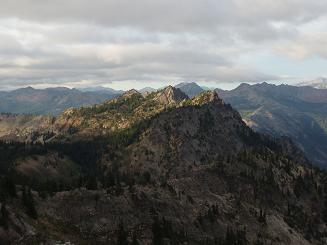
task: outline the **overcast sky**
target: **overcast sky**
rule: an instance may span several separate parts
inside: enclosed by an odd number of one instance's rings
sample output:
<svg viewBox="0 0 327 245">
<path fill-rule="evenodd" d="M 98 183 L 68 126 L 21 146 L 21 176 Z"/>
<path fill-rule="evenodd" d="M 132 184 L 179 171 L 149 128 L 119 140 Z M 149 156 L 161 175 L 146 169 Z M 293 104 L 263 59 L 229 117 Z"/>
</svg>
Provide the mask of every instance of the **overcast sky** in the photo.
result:
<svg viewBox="0 0 327 245">
<path fill-rule="evenodd" d="M 151 86 L 156 87 L 169 83 L 185 81 L 196 81 L 202 84 L 216 86 L 226 86 L 243 82 L 253 82 L 266 80 L 289 81 L 318 77 L 327 75 L 327 0 L 136 0 L 0 0 L 0 89 L 25 86 L 67 86 L 74 87 L 104 85 L 119 88 Z"/>
</svg>

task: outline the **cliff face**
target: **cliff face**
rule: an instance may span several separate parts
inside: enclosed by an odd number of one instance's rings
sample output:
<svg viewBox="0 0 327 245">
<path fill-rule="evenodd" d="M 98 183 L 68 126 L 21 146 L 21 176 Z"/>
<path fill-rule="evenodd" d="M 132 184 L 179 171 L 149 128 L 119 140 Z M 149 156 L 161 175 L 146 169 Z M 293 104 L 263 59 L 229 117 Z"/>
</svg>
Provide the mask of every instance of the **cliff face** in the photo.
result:
<svg viewBox="0 0 327 245">
<path fill-rule="evenodd" d="M 160 91 L 159 92 L 156 96 L 156 98 L 160 103 L 168 105 L 171 104 L 175 104 L 187 99 L 188 99 L 188 96 L 180 90 L 174 87 L 170 86 L 169 86 L 164 89 Z"/>
<path fill-rule="evenodd" d="M 9 212 L 9 230 L 1 230 L 0 236 L 5 237 L 11 232 L 16 234 L 16 240 L 22 237 L 27 241 L 70 241 L 77 244 L 292 244 L 322 244 L 326 241 L 325 206 L 324 199 L 327 195 L 325 188 L 326 174 L 311 167 L 301 151 L 288 139 L 276 139 L 253 132 L 242 120 L 239 113 L 223 102 L 215 92 L 205 92 L 192 99 L 188 99 L 169 89 L 144 96 L 135 93 L 88 108 L 67 111 L 55 120 L 54 125 L 63 120 L 80 121 L 74 125 L 75 131 L 58 130 L 56 137 L 46 143 L 37 151 L 27 152 L 27 156 L 55 154 L 62 160 L 80 166 L 78 179 L 67 184 L 67 179 L 61 179 L 61 186 L 54 190 L 41 184 L 32 186 L 35 205 L 38 215 L 38 221 L 30 218 L 18 200 L 23 195 L 18 186 L 17 196 L 6 200 Z M 100 123 L 114 125 L 106 130 L 95 125 Z M 23 222 L 20 230 L 16 229 L 17 217 Z M 43 154 L 40 149 L 47 149 Z"/>
</svg>

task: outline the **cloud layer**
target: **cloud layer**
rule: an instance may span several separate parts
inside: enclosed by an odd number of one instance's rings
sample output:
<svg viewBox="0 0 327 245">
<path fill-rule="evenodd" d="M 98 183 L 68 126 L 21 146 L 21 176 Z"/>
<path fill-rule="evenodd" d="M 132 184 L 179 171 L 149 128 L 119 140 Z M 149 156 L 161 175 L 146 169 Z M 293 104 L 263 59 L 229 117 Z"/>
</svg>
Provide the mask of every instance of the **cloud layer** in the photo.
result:
<svg viewBox="0 0 327 245">
<path fill-rule="evenodd" d="M 216 82 L 254 81 L 276 79 L 286 73 L 271 72 L 269 64 L 265 67 L 253 65 L 256 58 L 263 54 L 268 54 L 276 60 L 280 58 L 289 62 L 298 62 L 318 56 L 324 63 L 327 58 L 326 42 L 327 38 L 327 2 L 323 0 L 308 1 L 304 0 L 183 0 L 176 1 L 168 0 L 140 0 L 136 1 L 124 0 L 117 1 L 109 0 L 2 0 L 0 11 L 0 88 L 42 84 L 69 84 L 75 86 L 122 81 L 150 82 L 163 81 L 193 81 Z M 244 62 L 244 57 L 251 57 L 252 62 Z"/>
</svg>

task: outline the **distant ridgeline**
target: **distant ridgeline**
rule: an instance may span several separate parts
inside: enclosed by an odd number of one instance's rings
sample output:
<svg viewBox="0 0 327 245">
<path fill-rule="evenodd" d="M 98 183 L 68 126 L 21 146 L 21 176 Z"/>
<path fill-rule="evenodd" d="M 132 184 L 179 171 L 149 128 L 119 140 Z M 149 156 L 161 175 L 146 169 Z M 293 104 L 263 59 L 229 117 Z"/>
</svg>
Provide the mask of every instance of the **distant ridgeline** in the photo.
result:
<svg viewBox="0 0 327 245">
<path fill-rule="evenodd" d="M 100 88 L 96 89 L 88 89 L 81 91 L 76 89 L 60 88 L 35 89 L 31 87 L 24 88 L 6 92 L 0 90 L 0 112 L 10 113 L 31 114 L 49 114 L 56 115 L 71 107 L 77 107 L 99 103 L 101 103 L 108 99 L 111 99 L 120 95 L 123 91 L 119 91 L 104 89 L 100 90 Z"/>
<path fill-rule="evenodd" d="M 242 84 L 234 90 L 228 91 L 216 89 L 220 96 L 225 102 L 230 104 L 239 111 L 247 125 L 256 131 L 270 135 L 274 137 L 280 137 L 284 136 L 289 137 L 302 149 L 313 164 L 323 168 L 327 167 L 327 89 L 316 89 L 309 86 L 315 86 L 314 84 L 325 84 L 326 79 L 322 78 L 308 83 L 299 84 L 299 87 L 286 85 L 280 85 L 278 86 L 265 83 L 253 85 Z M 124 92 L 108 88 L 100 87 L 85 88 L 80 90 L 64 88 L 52 88 L 40 90 L 28 87 L 9 92 L 0 92 L 0 113 L 5 112 L 29 115 L 57 115 L 70 108 L 76 108 L 96 104 L 101 104 L 109 99 L 116 98 Z M 189 98 L 193 98 L 208 89 L 200 86 L 195 83 L 182 83 L 175 86 L 185 93 Z M 144 97 L 156 91 L 154 88 L 147 87 L 139 91 Z M 7 130 L 8 127 L 1 127 L 0 131 Z M 19 127 L 19 123 L 12 121 L 10 122 Z M 104 106 L 99 105 L 99 108 L 106 110 Z M 22 116 L 17 116 L 23 120 L 27 120 Z"/>
<path fill-rule="evenodd" d="M 291 138 L 306 154 L 309 159 L 316 165 L 323 168 L 327 167 L 327 89 L 317 89 L 310 87 L 298 87 L 286 85 L 279 85 L 279 86 L 263 83 L 262 84 L 252 85 L 243 84 L 231 91 L 218 91 L 221 97 L 239 111 L 247 124 L 256 131 L 272 135 L 276 137 L 287 136 Z"/>
</svg>

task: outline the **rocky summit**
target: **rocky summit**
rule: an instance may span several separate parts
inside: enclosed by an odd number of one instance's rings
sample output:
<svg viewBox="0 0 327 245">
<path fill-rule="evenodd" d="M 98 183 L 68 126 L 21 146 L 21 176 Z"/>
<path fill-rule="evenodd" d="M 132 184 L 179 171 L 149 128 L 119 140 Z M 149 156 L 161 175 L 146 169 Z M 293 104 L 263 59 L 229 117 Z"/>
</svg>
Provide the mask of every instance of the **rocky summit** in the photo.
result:
<svg viewBox="0 0 327 245">
<path fill-rule="evenodd" d="M 156 98 L 160 103 L 165 104 L 175 104 L 187 99 L 188 99 L 188 96 L 179 89 L 176 88 L 171 86 L 168 86 L 168 87 L 160 91 L 156 96 Z"/>
<path fill-rule="evenodd" d="M 269 244 L 327 244 L 327 176 L 325 172 L 313 167 L 301 150 L 288 137 L 276 138 L 255 132 L 246 125 L 237 111 L 223 101 L 216 92 L 209 91 L 203 92 L 191 99 L 177 88 L 168 87 L 162 90 L 143 95 L 133 90 L 114 99 L 88 107 L 67 110 L 58 116 L 50 118 L 20 117 L 13 115 L 1 118 L 1 124 L 6 125 L 8 134 L 1 132 L 2 143 L 0 144 L 1 188 L 0 239 L 2 244 L 155 244 L 218 244 L 222 245 Z"/>
</svg>

